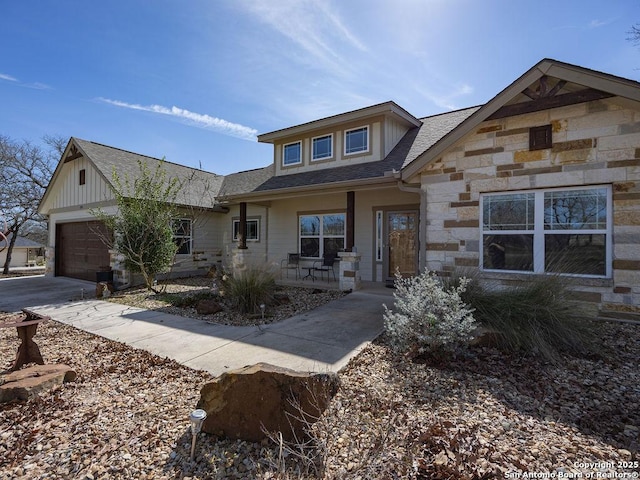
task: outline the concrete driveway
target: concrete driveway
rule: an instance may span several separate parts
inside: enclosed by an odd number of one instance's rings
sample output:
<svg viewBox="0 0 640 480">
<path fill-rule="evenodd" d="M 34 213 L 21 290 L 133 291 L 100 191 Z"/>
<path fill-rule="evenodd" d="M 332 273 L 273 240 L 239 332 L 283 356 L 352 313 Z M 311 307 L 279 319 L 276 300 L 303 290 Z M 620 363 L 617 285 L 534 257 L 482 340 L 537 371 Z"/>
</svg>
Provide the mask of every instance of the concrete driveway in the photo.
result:
<svg viewBox="0 0 640 480">
<path fill-rule="evenodd" d="M 260 362 L 264 362 L 301 371 L 337 371 L 381 332 L 383 327 L 383 303 L 392 304 L 391 290 L 378 288 L 358 291 L 323 306 L 280 322 L 259 327 L 238 327 L 212 324 L 199 320 L 92 299 L 95 283 L 59 277 L 39 277 L 0 279 L 0 311 L 16 311 L 27 308 L 83 330 L 142 349 L 163 357 L 168 357 L 192 368 L 205 370 L 217 376 L 225 371 Z"/>
<path fill-rule="evenodd" d="M 95 297 L 95 283 L 63 277 L 46 277 L 42 275 L 25 277 L 13 277 L 0 279 L 0 311 L 11 312 L 19 312 L 23 308 L 32 308 L 36 306 L 59 304 L 83 298 Z"/>
</svg>

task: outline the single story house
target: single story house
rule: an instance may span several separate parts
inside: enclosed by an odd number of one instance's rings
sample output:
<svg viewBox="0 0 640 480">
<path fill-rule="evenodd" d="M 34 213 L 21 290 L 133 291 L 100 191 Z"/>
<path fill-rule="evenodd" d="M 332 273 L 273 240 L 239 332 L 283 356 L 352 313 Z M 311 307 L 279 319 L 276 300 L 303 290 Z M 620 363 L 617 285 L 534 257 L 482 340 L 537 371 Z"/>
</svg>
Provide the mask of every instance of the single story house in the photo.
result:
<svg viewBox="0 0 640 480">
<path fill-rule="evenodd" d="M 388 283 L 396 271 L 411 276 L 427 268 L 446 276 L 459 269 L 474 270 L 498 283 L 511 284 L 552 271 L 571 275 L 576 297 L 606 310 L 640 313 L 640 86 L 638 82 L 545 58 L 484 105 L 420 118 L 391 101 L 259 135 L 258 141 L 273 144 L 273 159 L 268 167 L 222 176 L 167 163 L 169 173 L 185 180 L 181 235 L 188 241 L 177 257 L 179 271 L 203 269 L 216 262 L 230 265 L 234 257 L 277 263 L 292 252 L 310 261 L 338 251 L 342 284 L 356 288 L 360 280 Z M 96 226 L 92 207 L 115 208 L 109 187 L 113 171 L 135 173 L 137 160 L 160 161 L 72 137 L 39 208 L 49 219 L 48 267 L 50 274 L 90 277 L 94 269 L 107 264 L 118 270 L 117 255 L 92 240 Z"/>
<path fill-rule="evenodd" d="M 44 254 L 45 246 L 39 243 L 24 237 L 18 236 L 13 247 L 9 268 L 14 269 L 26 267 L 34 267 L 40 265 L 44 266 Z M 6 241 L 0 237 L 0 268 L 5 264 L 8 252 L 8 247 L 12 238 L 12 233 L 6 236 Z"/>
</svg>

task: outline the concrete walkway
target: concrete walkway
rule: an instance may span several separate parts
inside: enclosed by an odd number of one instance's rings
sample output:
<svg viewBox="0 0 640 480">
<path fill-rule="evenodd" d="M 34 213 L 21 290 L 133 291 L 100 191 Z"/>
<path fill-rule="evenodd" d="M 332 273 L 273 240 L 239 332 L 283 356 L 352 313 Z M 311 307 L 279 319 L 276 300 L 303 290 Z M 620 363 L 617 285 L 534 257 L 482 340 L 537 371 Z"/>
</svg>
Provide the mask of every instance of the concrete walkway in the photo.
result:
<svg viewBox="0 0 640 480">
<path fill-rule="evenodd" d="M 38 277 L 0 279 L 0 311 L 19 311 L 23 308 L 29 308 L 65 324 L 172 359 L 192 368 L 205 370 L 217 376 L 225 371 L 260 362 L 265 362 L 301 371 L 337 371 L 383 330 L 382 304 L 391 305 L 393 300 L 390 289 L 375 288 L 358 291 L 323 306 L 280 322 L 259 327 L 238 327 L 212 324 L 199 320 L 92 299 L 95 287 L 94 283 L 59 277 Z"/>
</svg>

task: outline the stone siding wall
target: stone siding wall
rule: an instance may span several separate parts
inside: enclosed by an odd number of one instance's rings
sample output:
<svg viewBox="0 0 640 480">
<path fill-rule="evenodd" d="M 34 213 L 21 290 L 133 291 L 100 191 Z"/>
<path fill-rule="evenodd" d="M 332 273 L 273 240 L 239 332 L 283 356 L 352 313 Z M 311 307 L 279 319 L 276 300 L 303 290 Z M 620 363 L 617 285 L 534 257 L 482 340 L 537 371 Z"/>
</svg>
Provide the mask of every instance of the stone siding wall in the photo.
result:
<svg viewBox="0 0 640 480">
<path fill-rule="evenodd" d="M 574 186 L 611 185 L 613 196 L 613 276 L 607 279 L 585 278 L 575 280 L 576 296 L 599 305 L 601 309 L 640 313 L 640 107 L 612 99 L 598 101 L 484 122 L 440 158 L 425 167 L 421 174 L 422 189 L 427 191 L 427 268 L 449 276 L 454 269 L 477 269 L 480 264 L 481 247 L 480 216 L 480 193 Z M 529 127 L 552 124 L 553 147 L 541 150 L 529 151 Z M 531 274 L 514 274 L 486 271 L 487 276 L 509 283 L 525 280 Z"/>
</svg>

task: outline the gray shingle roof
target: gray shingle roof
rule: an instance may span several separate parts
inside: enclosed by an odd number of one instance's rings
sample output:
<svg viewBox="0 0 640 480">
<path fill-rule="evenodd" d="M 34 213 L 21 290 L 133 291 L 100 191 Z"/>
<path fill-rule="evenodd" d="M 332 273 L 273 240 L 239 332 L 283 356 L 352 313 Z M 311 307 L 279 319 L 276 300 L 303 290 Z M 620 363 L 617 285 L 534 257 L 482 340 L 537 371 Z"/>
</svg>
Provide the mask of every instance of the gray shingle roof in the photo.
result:
<svg viewBox="0 0 640 480">
<path fill-rule="evenodd" d="M 223 176 L 154 158 L 89 141 L 73 138 L 76 144 L 92 161 L 108 182 L 112 182 L 114 170 L 122 178 L 135 179 L 140 173 L 138 162 L 144 162 L 153 171 L 157 165 L 162 165 L 169 178 L 177 178 L 184 186 L 178 196 L 177 200 L 179 204 L 190 206 L 213 207 L 223 182 Z"/>
<path fill-rule="evenodd" d="M 45 246 L 41 244 L 22 236 L 18 236 L 15 242 L 14 247 L 19 248 L 40 248 Z M 10 242 L 13 234 L 7 234 L 7 241 Z"/>
<path fill-rule="evenodd" d="M 231 174 L 225 176 L 222 186 L 219 192 L 219 198 L 255 191 L 258 187 L 274 175 L 274 165 L 272 164 L 266 167 Z"/>
<path fill-rule="evenodd" d="M 474 113 L 482 107 L 479 106 L 469 108 L 427 117 L 421 119 L 423 123 L 418 134 L 412 143 L 402 165 L 403 169 L 405 167 L 430 148 L 438 141 Z"/>
</svg>

